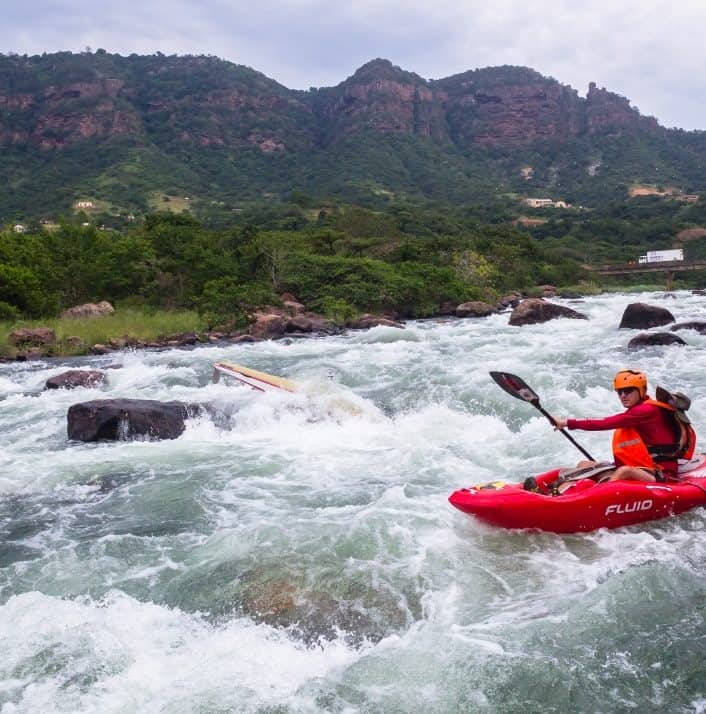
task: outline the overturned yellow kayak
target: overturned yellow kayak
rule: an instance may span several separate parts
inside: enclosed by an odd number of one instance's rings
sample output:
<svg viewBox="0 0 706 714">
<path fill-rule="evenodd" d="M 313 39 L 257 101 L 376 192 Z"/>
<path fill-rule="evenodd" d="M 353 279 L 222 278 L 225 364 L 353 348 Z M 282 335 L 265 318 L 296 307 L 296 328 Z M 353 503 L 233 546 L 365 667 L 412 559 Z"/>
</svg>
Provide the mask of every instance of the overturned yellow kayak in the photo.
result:
<svg viewBox="0 0 706 714">
<path fill-rule="evenodd" d="M 221 374 L 231 377 L 249 386 L 254 389 L 261 391 L 282 390 L 290 392 L 296 391 L 296 386 L 294 382 L 288 379 L 260 371 L 241 365 L 225 361 L 214 363 L 214 381 L 217 381 Z"/>
</svg>

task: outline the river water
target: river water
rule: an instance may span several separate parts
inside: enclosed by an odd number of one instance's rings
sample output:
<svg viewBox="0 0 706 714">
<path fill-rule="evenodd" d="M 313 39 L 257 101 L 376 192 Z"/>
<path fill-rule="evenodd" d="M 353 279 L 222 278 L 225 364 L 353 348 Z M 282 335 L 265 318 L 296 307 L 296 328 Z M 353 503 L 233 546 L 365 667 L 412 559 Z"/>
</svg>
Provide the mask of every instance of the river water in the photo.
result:
<svg viewBox="0 0 706 714">
<path fill-rule="evenodd" d="M 633 331 L 616 329 L 627 303 L 641 301 L 668 307 L 679 321 L 704 319 L 704 299 L 686 293 L 600 296 L 570 305 L 590 317 L 513 329 L 506 314 L 478 320 L 425 321 L 326 338 L 155 352 L 129 352 L 62 363 L 38 362 L 0 366 L 0 712 L 14 712 L 706 712 L 706 513 L 701 509 L 670 519 L 614 531 L 570 536 L 493 529 L 451 508 L 446 499 L 456 488 L 499 478 L 514 481 L 582 457 L 536 410 L 502 392 L 487 375 L 494 368 L 522 375 L 556 416 L 600 416 L 622 410 L 609 385 L 616 370 L 627 365 L 644 369 L 653 383 L 690 393 L 696 432 L 706 433 L 706 336 L 681 331 L 689 346 L 625 350 Z M 190 421 L 184 434 L 174 441 L 77 444 L 66 439 L 66 409 L 78 401 L 120 397 L 210 402 L 218 415 Z M 224 380 L 212 384 L 212 362 L 225 359 L 288 377 L 300 386 L 298 393 L 259 393 Z M 42 391 L 45 380 L 70 366 L 107 369 L 108 385 L 98 389 Z M 609 434 L 573 432 L 578 441 L 598 458 L 609 457 Z"/>
</svg>

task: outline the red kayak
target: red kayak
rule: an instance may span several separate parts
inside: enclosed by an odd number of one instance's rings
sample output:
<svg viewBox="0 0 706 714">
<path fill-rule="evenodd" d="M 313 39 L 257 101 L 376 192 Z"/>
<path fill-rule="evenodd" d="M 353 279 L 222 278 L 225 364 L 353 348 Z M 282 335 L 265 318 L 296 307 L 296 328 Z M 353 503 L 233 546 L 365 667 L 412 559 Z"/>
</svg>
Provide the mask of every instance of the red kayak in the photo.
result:
<svg viewBox="0 0 706 714">
<path fill-rule="evenodd" d="M 679 482 L 647 483 L 632 481 L 617 481 L 596 484 L 582 490 L 578 487 L 572 488 L 557 496 L 524 490 L 522 484 L 498 482 L 461 489 L 451 494 L 449 501 L 455 507 L 489 524 L 505 528 L 536 529 L 558 533 L 588 532 L 601 528 L 616 528 L 681 514 L 695 507 L 706 505 L 706 454 L 698 454 L 693 459 L 681 463 L 679 469 L 680 478 Z M 535 477 L 540 490 L 555 481 L 559 475 L 558 468 Z"/>
</svg>

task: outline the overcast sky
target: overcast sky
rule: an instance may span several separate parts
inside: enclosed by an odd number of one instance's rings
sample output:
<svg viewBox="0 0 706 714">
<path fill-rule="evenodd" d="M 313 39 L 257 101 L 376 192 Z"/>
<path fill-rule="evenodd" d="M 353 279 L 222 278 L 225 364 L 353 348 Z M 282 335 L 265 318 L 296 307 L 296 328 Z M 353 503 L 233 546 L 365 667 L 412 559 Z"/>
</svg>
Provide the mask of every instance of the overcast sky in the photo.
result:
<svg viewBox="0 0 706 714">
<path fill-rule="evenodd" d="M 3 27 L 0 52 L 33 53 L 102 48 L 118 54 L 209 54 L 252 67 L 288 87 L 300 89 L 337 85 L 370 59 L 380 57 L 431 80 L 482 67 L 510 64 L 527 66 L 573 87 L 584 97 L 590 81 L 626 97 L 644 114 L 655 116 L 664 126 L 706 130 L 706 0 L 555 0 L 396 0 L 175 0 L 125 0 L 107 3 L 82 0 L 0 0 Z"/>
</svg>

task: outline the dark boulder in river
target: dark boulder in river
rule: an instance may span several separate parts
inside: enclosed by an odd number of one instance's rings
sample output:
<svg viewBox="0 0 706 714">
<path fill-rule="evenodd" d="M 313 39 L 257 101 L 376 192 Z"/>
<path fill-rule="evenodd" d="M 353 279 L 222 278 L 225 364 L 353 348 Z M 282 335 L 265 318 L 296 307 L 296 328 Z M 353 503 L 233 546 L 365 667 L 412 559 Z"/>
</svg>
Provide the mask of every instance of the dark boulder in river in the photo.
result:
<svg viewBox="0 0 706 714">
<path fill-rule="evenodd" d="M 185 428 L 185 420 L 198 409 L 177 401 L 163 402 L 152 400 L 125 399 L 97 400 L 75 404 L 70 407 L 67 414 L 67 429 L 69 439 L 83 441 L 146 439 L 155 440 L 179 438 Z"/>
<path fill-rule="evenodd" d="M 628 349 L 637 349 L 643 347 L 665 345 L 686 345 L 687 343 L 680 337 L 670 332 L 657 332 L 653 333 L 642 333 L 631 339 L 627 345 Z"/>
<path fill-rule="evenodd" d="M 662 326 L 676 321 L 670 311 L 663 307 L 653 306 L 643 303 L 632 303 L 627 306 L 624 312 L 620 323 L 619 328 L 646 329 L 653 327 Z"/>
<path fill-rule="evenodd" d="M 541 323 L 557 318 L 584 319 L 588 319 L 586 316 L 567 307 L 548 302 L 539 298 L 529 298 L 522 301 L 512 312 L 509 319 L 509 324 L 516 326 Z"/>
<path fill-rule="evenodd" d="M 79 387 L 94 387 L 102 385 L 106 381 L 106 377 L 103 372 L 94 370 L 70 370 L 50 378 L 45 383 L 45 389 L 71 389 Z"/>
</svg>

